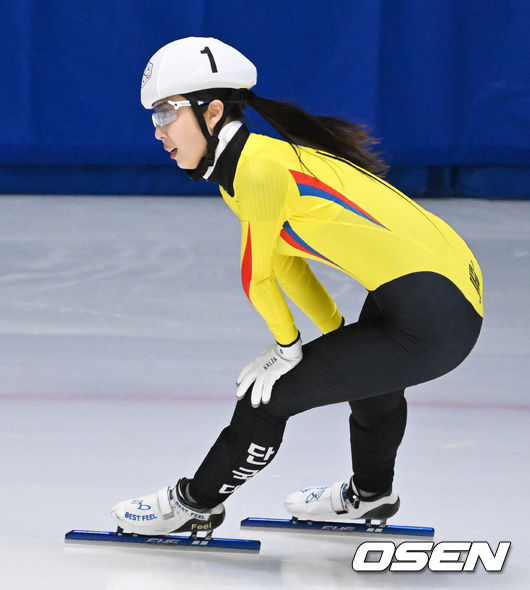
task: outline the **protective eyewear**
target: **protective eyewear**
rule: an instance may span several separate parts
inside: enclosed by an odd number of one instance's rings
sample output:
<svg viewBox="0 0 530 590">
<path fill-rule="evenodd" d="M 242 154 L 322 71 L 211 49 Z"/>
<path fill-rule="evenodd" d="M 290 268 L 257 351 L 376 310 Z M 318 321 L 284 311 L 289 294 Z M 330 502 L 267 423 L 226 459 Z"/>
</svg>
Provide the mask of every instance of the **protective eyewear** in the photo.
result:
<svg viewBox="0 0 530 590">
<path fill-rule="evenodd" d="M 178 115 L 178 109 L 185 106 L 191 106 L 191 102 L 187 100 L 181 101 L 176 101 L 168 100 L 156 105 L 152 109 L 152 120 L 155 127 L 159 126 L 162 127 L 171 123 L 177 119 Z M 197 105 L 207 104 L 212 101 L 197 101 Z"/>
</svg>

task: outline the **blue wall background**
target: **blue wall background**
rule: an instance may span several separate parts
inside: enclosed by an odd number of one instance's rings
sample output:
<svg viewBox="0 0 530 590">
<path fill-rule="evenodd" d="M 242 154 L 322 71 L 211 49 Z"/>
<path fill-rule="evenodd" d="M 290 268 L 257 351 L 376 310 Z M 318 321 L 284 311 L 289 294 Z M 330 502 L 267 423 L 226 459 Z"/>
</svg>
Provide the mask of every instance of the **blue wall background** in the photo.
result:
<svg viewBox="0 0 530 590">
<path fill-rule="evenodd" d="M 178 2 L 47 0 L 9 0 L 2 8 L 0 108 L 0 193 L 159 194 L 217 194 L 215 185 L 188 180 L 156 143 L 150 118 L 139 102 L 141 74 L 148 59 L 159 47 L 175 39 L 189 35 L 214 36 L 238 48 L 258 66 L 257 93 L 267 97 L 293 101 L 312 112 L 339 116 L 370 125 L 375 136 L 382 138 L 381 149 L 392 170 L 389 179 L 412 196 L 445 195 L 530 198 L 530 12 L 528 0 L 427 0 L 209 1 Z M 269 133 L 271 129 L 249 108 L 251 130 Z"/>
</svg>

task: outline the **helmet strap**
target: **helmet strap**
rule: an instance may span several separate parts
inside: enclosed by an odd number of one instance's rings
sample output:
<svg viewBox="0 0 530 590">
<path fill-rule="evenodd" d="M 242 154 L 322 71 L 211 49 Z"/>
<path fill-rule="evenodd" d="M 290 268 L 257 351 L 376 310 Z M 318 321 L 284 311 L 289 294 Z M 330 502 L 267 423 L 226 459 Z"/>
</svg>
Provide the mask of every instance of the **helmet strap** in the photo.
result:
<svg viewBox="0 0 530 590">
<path fill-rule="evenodd" d="M 192 170 L 188 170 L 188 174 L 192 179 L 197 180 L 202 178 L 209 167 L 214 165 L 215 160 L 215 154 L 219 141 L 218 135 L 227 117 L 226 110 L 224 110 L 220 120 L 216 124 L 212 133 L 210 133 L 207 126 L 203 115 L 196 99 L 190 96 L 188 99 L 207 143 L 206 155 L 200 160 L 198 166 Z"/>
</svg>

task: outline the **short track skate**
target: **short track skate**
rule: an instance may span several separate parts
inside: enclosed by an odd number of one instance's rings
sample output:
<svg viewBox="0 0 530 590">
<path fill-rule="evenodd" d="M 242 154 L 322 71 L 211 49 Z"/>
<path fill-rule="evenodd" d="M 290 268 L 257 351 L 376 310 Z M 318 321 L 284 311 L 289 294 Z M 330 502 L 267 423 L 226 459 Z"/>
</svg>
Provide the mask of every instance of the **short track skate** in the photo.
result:
<svg viewBox="0 0 530 590">
<path fill-rule="evenodd" d="M 122 529 L 118 527 L 117 532 L 82 530 L 73 530 L 65 534 L 65 542 L 92 542 L 107 543 L 111 542 L 118 543 L 128 543 L 171 548 L 211 549 L 240 552 L 260 552 L 260 540 L 220 538 L 212 537 L 212 530 L 203 537 L 194 532 L 187 536 L 183 535 L 142 535 L 130 533 L 124 533 Z"/>
<path fill-rule="evenodd" d="M 242 527 L 252 527 L 262 529 L 272 529 L 290 531 L 297 531 L 319 533 L 346 534 L 388 535 L 401 537 L 416 536 L 433 537 L 435 532 L 433 527 L 407 526 L 387 525 L 386 520 L 376 521 L 368 519 L 356 521 L 325 521 L 303 520 L 293 517 L 290 519 L 282 519 L 249 517 L 240 522 Z"/>
</svg>

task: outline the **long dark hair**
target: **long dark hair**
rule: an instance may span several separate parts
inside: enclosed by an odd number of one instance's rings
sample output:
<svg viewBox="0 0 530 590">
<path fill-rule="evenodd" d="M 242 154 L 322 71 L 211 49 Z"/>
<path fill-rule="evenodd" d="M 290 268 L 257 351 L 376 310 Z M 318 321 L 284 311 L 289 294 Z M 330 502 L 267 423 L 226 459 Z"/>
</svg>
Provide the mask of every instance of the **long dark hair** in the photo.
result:
<svg viewBox="0 0 530 590">
<path fill-rule="evenodd" d="M 227 119 L 232 120 L 244 119 L 243 109 L 249 105 L 259 114 L 293 147 L 297 144 L 323 151 L 345 160 L 379 177 L 383 177 L 388 170 L 388 166 L 383 162 L 378 153 L 370 149 L 380 142 L 369 135 L 367 127 L 340 118 L 313 115 L 293 104 L 260 97 L 250 90 L 210 89 L 185 94 L 186 98 L 192 96 L 198 100 L 212 100 L 216 98 L 224 102 Z M 205 111 L 208 105 L 203 105 Z M 295 149 L 299 158 L 299 152 Z"/>
</svg>

